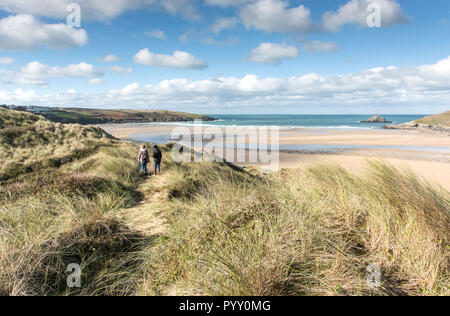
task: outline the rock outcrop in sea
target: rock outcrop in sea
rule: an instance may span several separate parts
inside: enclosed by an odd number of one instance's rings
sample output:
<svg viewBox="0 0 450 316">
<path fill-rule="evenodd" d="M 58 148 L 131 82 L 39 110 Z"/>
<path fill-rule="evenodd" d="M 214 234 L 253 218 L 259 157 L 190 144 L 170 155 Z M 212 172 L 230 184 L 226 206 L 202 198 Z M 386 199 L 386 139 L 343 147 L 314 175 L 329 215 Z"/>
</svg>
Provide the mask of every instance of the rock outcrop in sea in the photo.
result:
<svg viewBox="0 0 450 316">
<path fill-rule="evenodd" d="M 361 121 L 361 123 L 392 123 L 392 122 L 387 120 L 383 117 L 379 115 L 375 116 L 374 116 L 369 119 L 365 121 Z"/>
</svg>

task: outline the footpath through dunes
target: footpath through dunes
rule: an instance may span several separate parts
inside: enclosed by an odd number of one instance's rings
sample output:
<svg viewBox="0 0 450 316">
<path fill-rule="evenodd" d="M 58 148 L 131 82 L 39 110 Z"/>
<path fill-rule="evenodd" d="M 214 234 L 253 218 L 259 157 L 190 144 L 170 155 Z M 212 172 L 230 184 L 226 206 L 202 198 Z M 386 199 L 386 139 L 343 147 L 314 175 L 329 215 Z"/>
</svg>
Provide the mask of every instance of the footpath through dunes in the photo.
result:
<svg viewBox="0 0 450 316">
<path fill-rule="evenodd" d="M 448 192 L 427 183 L 410 172 L 380 163 L 369 163 L 365 175 L 355 175 L 338 166 L 316 166 L 305 169 L 282 171 L 276 174 L 263 176 L 256 172 L 252 174 L 232 168 L 224 163 L 177 165 L 164 181 L 169 200 L 160 211 L 166 222 L 164 233 L 147 253 L 142 286 L 138 293 L 144 295 L 329 295 L 448 295 L 448 251 L 450 236 L 450 196 Z M 367 265 L 375 263 L 381 267 L 382 282 L 378 288 L 367 285 Z"/>
<path fill-rule="evenodd" d="M 139 147 L 132 143 L 112 140 L 73 160 L 64 160 L 58 165 L 42 165 L 24 174 L 12 175 L 0 186 L 0 295 L 222 295 L 226 296 L 297 295 L 449 295 L 450 192 L 428 183 L 412 172 L 380 163 L 368 162 L 365 173 L 355 174 L 338 165 L 316 165 L 263 175 L 256 169 L 240 169 L 225 163 L 196 163 L 176 164 L 171 161 L 170 146 L 161 146 L 164 155 L 162 175 L 144 178 L 138 174 L 137 154 Z M 67 286 L 67 266 L 78 263 L 81 271 L 81 288 Z M 381 282 L 376 289 L 367 285 L 367 265 L 377 263 L 381 270 Z M 45 131 L 35 128 L 28 130 L 31 139 L 38 139 Z M 81 133 L 80 140 L 86 140 L 90 135 Z M 36 156 L 43 147 L 36 146 Z"/>
<path fill-rule="evenodd" d="M 137 146 L 123 142 L 116 142 L 107 146 L 100 147 L 86 157 L 73 161 L 68 161 L 58 167 L 52 166 L 37 170 L 25 176 L 18 176 L 10 179 L 0 187 L 0 244 L 2 245 L 0 259 L 0 292 L 9 295 L 134 295 L 142 278 L 142 269 L 145 259 L 142 255 L 143 251 L 154 244 L 157 236 L 141 233 L 120 217 L 124 209 L 133 209 L 141 198 L 141 194 L 138 189 L 142 180 L 139 176 L 136 160 Z M 68 288 L 67 283 L 67 266 L 75 263 L 81 268 L 81 288 Z"/>
<path fill-rule="evenodd" d="M 162 210 L 164 209 L 169 198 L 170 191 L 165 187 L 167 179 L 167 174 L 159 176 L 153 176 L 141 184 L 137 189 L 137 190 L 142 200 L 134 207 L 130 209 L 123 209 L 121 215 L 123 216 L 123 220 L 134 230 L 139 232 L 144 235 L 149 237 L 153 236 L 162 235 L 166 231 L 167 225 L 166 219 L 162 215 Z"/>
</svg>

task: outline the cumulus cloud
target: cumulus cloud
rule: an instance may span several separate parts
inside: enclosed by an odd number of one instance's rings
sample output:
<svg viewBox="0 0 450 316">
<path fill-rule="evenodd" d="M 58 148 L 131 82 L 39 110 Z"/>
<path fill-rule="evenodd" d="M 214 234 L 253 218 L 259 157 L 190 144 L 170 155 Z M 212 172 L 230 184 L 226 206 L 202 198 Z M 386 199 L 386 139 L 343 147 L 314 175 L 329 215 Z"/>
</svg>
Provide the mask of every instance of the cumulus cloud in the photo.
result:
<svg viewBox="0 0 450 316">
<path fill-rule="evenodd" d="M 310 16 L 311 14 L 309 9 L 302 5 L 293 8 L 289 8 L 289 2 L 281 0 L 259 0 L 253 3 L 250 3 L 243 7 L 240 12 L 240 18 L 247 29 L 253 28 L 269 32 L 276 32 L 274 31 L 285 33 L 308 32 L 313 30 L 314 26 Z"/>
<path fill-rule="evenodd" d="M 288 78 L 260 77 L 256 75 L 247 75 L 243 77 L 218 77 L 199 80 L 177 79 L 165 80 L 153 85 L 143 85 L 132 83 L 121 89 L 93 93 L 71 93 L 65 92 L 39 95 L 32 91 L 26 91 L 19 89 L 12 91 L 0 91 L 1 102 L 21 104 L 26 103 L 57 106 L 84 106 L 88 103 L 91 107 L 103 108 L 122 107 L 125 102 L 130 108 L 171 107 L 176 103 L 181 109 L 193 106 L 207 109 L 223 107 L 241 109 L 248 107 L 270 107 L 283 109 L 285 107 L 310 110 L 312 106 L 323 106 L 330 112 L 337 108 L 350 107 L 359 110 L 366 105 L 377 111 L 386 112 L 403 111 L 414 107 L 423 112 L 443 111 L 447 109 L 450 103 L 450 56 L 434 64 L 412 67 L 378 67 L 351 74 L 322 76 L 314 73 Z"/>
<path fill-rule="evenodd" d="M 355 24 L 361 27 L 367 27 L 367 19 L 370 14 L 368 11 L 368 7 L 371 2 L 379 5 L 381 10 L 381 26 L 386 27 L 401 23 L 405 23 L 407 19 L 402 12 L 401 6 L 394 0 L 351 0 L 341 7 L 335 12 L 326 12 L 323 16 L 322 28 L 327 31 L 335 32 L 340 30 L 345 24 Z"/>
<path fill-rule="evenodd" d="M 187 52 L 180 51 L 176 51 L 171 55 L 157 54 L 150 52 L 148 48 L 145 48 L 138 52 L 134 57 L 134 62 L 148 66 L 151 66 L 163 68 L 171 68 L 194 69 L 204 69 L 208 67 L 207 63 L 197 58 L 191 54 Z"/>
<path fill-rule="evenodd" d="M 101 61 L 107 63 L 108 63 L 114 62 L 119 60 L 121 59 L 117 56 L 112 54 L 109 54 L 103 58 L 102 59 Z"/>
<path fill-rule="evenodd" d="M 41 22 L 31 15 L 27 14 L 6 17 L 0 20 L 0 49 L 9 50 L 32 50 L 44 45 L 53 49 L 61 49 L 69 47 L 82 46 L 86 44 L 88 40 L 88 36 L 85 30 L 82 29 L 72 28 L 65 24 L 46 24 Z"/>
<path fill-rule="evenodd" d="M 127 86 L 120 90 L 119 91 L 115 90 L 112 90 L 108 93 L 111 95 L 119 94 L 122 95 L 129 95 L 131 94 L 140 88 L 140 85 L 137 83 L 131 83 L 133 84 L 128 84 Z"/>
<path fill-rule="evenodd" d="M 272 43 L 261 43 L 259 46 L 251 51 L 249 60 L 256 63 L 275 64 L 279 64 L 285 59 L 291 59 L 297 57 L 299 54 L 297 47 L 283 44 L 283 45 Z"/>
<path fill-rule="evenodd" d="M 332 42 L 324 42 L 316 40 L 312 40 L 314 41 L 307 41 L 303 42 L 302 49 L 305 52 L 309 53 L 326 52 L 334 52 L 339 50 L 339 48 L 336 43 Z"/>
<path fill-rule="evenodd" d="M 4 83 L 8 84 L 27 85 L 48 86 L 50 80 L 60 77 L 79 78 L 94 78 L 94 79 L 102 77 L 105 73 L 101 70 L 96 68 L 92 65 L 86 63 L 72 64 L 65 67 L 56 67 L 58 66 L 51 67 L 37 61 L 33 61 L 23 67 L 18 71 L 0 71 Z"/>
<path fill-rule="evenodd" d="M 252 28 L 268 32 L 295 33 L 308 33 L 321 31 L 334 32 L 338 32 L 345 24 L 353 24 L 362 27 L 367 27 L 367 19 L 372 12 L 368 10 L 369 4 L 374 3 L 379 5 L 381 10 L 381 22 L 382 26 L 387 27 L 397 24 L 407 22 L 408 19 L 403 15 L 401 5 L 395 0 L 350 0 L 335 11 L 331 11 L 324 13 L 321 20 L 313 21 L 310 10 L 303 5 L 295 6 L 291 6 L 292 1 L 282 0 L 206 0 L 206 4 L 213 6 L 218 6 L 222 7 L 233 6 L 239 7 L 240 12 L 239 15 L 242 22 L 247 29 Z"/>
<path fill-rule="evenodd" d="M 15 103 L 19 102 L 20 103 L 26 103 L 34 101 L 39 99 L 40 98 L 38 94 L 34 91 L 32 90 L 24 91 L 24 90 L 20 88 L 10 92 L 9 92 L 5 90 L 0 90 L 0 99 L 4 100 L 4 102 Z"/>
<path fill-rule="evenodd" d="M 446 59 L 444 59 L 440 61 L 435 64 L 429 65 L 425 65 L 418 67 L 418 69 L 423 77 L 425 75 L 428 80 L 433 80 L 434 77 L 438 82 L 439 80 L 440 79 L 445 78 L 450 79 L 450 56 Z"/>
<path fill-rule="evenodd" d="M 172 14 L 178 14 L 190 20 L 199 20 L 200 16 L 195 7 L 195 3 L 190 0 L 117 0 L 105 2 L 104 0 L 76 0 L 82 10 L 82 18 L 92 20 L 107 21 L 119 16 L 125 12 L 138 9 L 159 10 L 164 10 Z M 60 18 L 65 19 L 67 16 L 67 8 L 68 4 L 73 3 L 73 0 L 41 0 L 37 1 L 23 0 L 2 0 L 0 3 L 0 9 L 13 13 L 24 13 L 53 18 Z"/>
<path fill-rule="evenodd" d="M 145 34 L 147 37 L 159 39 L 166 41 L 167 39 L 167 37 L 164 31 L 157 29 L 154 30 L 145 32 Z"/>
<path fill-rule="evenodd" d="M 229 18 L 220 18 L 216 19 L 212 25 L 210 27 L 211 32 L 212 32 L 217 35 L 218 34 L 224 30 L 230 29 L 234 29 L 237 25 L 239 21 L 236 17 L 231 17 Z"/>
</svg>

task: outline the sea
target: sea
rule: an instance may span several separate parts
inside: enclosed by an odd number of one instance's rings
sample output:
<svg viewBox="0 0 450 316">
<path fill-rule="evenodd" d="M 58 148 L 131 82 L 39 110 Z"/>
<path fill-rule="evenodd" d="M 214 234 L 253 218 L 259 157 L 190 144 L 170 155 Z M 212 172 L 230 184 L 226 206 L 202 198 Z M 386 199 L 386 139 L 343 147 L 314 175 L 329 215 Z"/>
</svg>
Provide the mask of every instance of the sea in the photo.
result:
<svg viewBox="0 0 450 316">
<path fill-rule="evenodd" d="M 218 114 L 220 115 L 209 115 L 218 121 L 204 123 L 206 124 L 222 126 L 278 126 L 282 128 L 320 128 L 343 129 L 382 129 L 384 124 L 360 123 L 374 115 L 240 115 Z M 383 115 L 386 119 L 394 124 L 399 124 L 408 122 L 422 118 L 425 115 Z"/>
<path fill-rule="evenodd" d="M 264 126 L 270 127 L 275 126 L 280 127 L 281 130 L 300 129 L 304 129 L 310 134 L 320 134 L 324 131 L 341 130 L 361 130 L 382 129 L 385 124 L 365 123 L 360 122 L 368 119 L 374 115 L 240 115 L 220 114 L 218 115 L 208 115 L 216 119 L 216 121 L 201 123 L 205 126 L 211 125 L 220 127 L 235 126 L 245 127 Z M 288 144 L 278 147 L 282 150 L 291 150 L 303 152 L 340 152 L 364 149 L 395 149 L 408 151 L 431 152 L 445 154 L 450 154 L 450 148 L 443 146 L 387 146 L 353 145 L 301 144 Z M 172 141 L 170 133 L 165 133 L 137 134 L 132 136 L 133 139 L 152 143 L 165 144 Z M 426 115 L 381 115 L 394 124 L 399 124 L 417 120 Z M 192 125 L 196 122 L 181 122 L 179 123 L 147 123 L 150 125 Z"/>
</svg>

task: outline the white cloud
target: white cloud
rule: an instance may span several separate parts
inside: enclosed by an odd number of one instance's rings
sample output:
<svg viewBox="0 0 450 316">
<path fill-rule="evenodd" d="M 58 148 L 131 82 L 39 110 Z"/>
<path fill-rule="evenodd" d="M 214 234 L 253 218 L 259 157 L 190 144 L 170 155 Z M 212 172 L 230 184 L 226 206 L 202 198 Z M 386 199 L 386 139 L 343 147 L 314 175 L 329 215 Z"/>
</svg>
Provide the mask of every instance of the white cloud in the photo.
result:
<svg viewBox="0 0 450 316">
<path fill-rule="evenodd" d="M 86 44 L 88 40 L 88 36 L 85 30 L 81 29 L 72 28 L 65 24 L 46 24 L 41 22 L 31 15 L 23 14 L 19 15 L 6 17 L 0 20 L 0 49 L 9 50 L 32 50 L 44 45 L 53 49 L 60 49 L 77 46 L 82 46 Z"/>
<path fill-rule="evenodd" d="M 432 81 L 435 77 L 437 81 L 440 78 L 448 78 L 450 81 L 450 55 L 448 59 L 444 59 L 435 64 L 429 65 L 425 65 L 418 67 L 418 69 L 421 73 L 423 75 L 428 77 L 426 78 Z"/>
<path fill-rule="evenodd" d="M 353 24 L 363 27 L 367 27 L 367 19 L 372 12 L 368 12 L 368 7 L 370 3 L 375 3 L 380 5 L 381 11 L 381 24 L 386 27 L 405 22 L 409 20 L 403 15 L 401 5 L 395 0 L 350 0 L 336 10 L 324 13 L 321 21 L 313 22 L 310 9 L 302 5 L 294 6 L 293 1 L 285 0 L 206 0 L 206 5 L 224 7 L 233 6 L 238 7 L 240 11 L 239 15 L 245 27 L 248 29 L 252 28 L 268 32 L 295 33 L 307 33 L 321 31 L 335 32 L 340 30 L 345 24 Z"/>
<path fill-rule="evenodd" d="M 99 85 L 104 83 L 104 79 L 102 78 L 94 78 L 88 81 L 88 83 L 92 85 Z"/>
<path fill-rule="evenodd" d="M 77 0 L 75 2 L 79 4 L 82 10 L 82 19 L 104 21 L 108 21 L 128 11 L 141 9 L 156 10 L 163 10 L 174 15 L 178 14 L 190 20 L 199 20 L 200 16 L 196 10 L 194 2 L 189 0 L 117 0 L 104 2 L 106 0 Z M 74 2 L 74 0 L 1 0 L 0 5 L 0 9 L 13 13 L 20 13 L 32 14 L 46 17 L 66 19 L 67 15 L 67 5 Z"/>
<path fill-rule="evenodd" d="M 313 30 L 314 26 L 310 17 L 311 11 L 302 5 L 293 8 L 289 8 L 289 2 L 281 0 L 259 0 L 243 7 L 240 12 L 240 16 L 243 23 L 247 29 L 253 28 L 269 32 L 275 32 L 275 31 L 284 33 L 307 32 Z"/>
<path fill-rule="evenodd" d="M 324 42 L 316 40 L 312 40 L 314 41 L 305 41 L 302 46 L 302 50 L 308 53 L 325 52 L 334 52 L 339 50 L 339 47 L 333 42 Z"/>
<path fill-rule="evenodd" d="M 145 108 L 152 107 L 165 108 L 177 105 L 179 109 L 186 109 L 193 106 L 198 108 L 202 107 L 210 110 L 214 108 L 234 108 L 240 110 L 250 107 L 288 108 L 309 111 L 314 107 L 323 107 L 329 113 L 335 110 L 352 108 L 356 111 L 368 106 L 377 111 L 389 113 L 395 112 L 399 113 L 406 110 L 411 112 L 413 107 L 419 109 L 422 113 L 448 110 L 450 103 L 450 56 L 434 64 L 415 67 L 379 67 L 350 74 L 323 76 L 313 73 L 287 78 L 261 77 L 254 75 L 247 75 L 241 78 L 233 77 L 222 77 L 199 80 L 177 79 L 165 80 L 153 85 L 140 86 L 137 82 L 120 89 L 103 92 L 70 94 L 66 92 L 38 95 L 33 91 L 15 90 L 11 92 L 0 91 L 1 102 L 20 104 L 28 103 L 41 105 L 64 106 L 89 106 L 95 108 L 119 108 L 126 104 L 131 108 Z"/>
<path fill-rule="evenodd" d="M 128 95 L 132 93 L 138 89 L 139 89 L 140 85 L 137 83 L 131 83 L 133 84 L 129 84 L 125 87 L 119 91 L 110 90 L 110 94 L 115 94 L 119 93 L 122 95 Z"/>
<path fill-rule="evenodd" d="M 203 69 L 208 67 L 207 63 L 203 61 L 196 58 L 191 54 L 187 52 L 180 51 L 176 51 L 172 54 L 174 55 L 155 54 L 151 52 L 146 48 L 138 52 L 134 57 L 134 62 L 148 66 L 151 66 L 163 68 L 172 68 L 195 69 Z"/>
<path fill-rule="evenodd" d="M 366 11 L 370 3 L 375 3 L 379 5 L 381 9 L 381 26 L 386 27 L 406 22 L 407 18 L 403 15 L 401 7 L 395 0 L 351 0 L 342 6 L 335 12 L 326 12 L 323 16 L 322 28 L 327 31 L 336 32 L 340 30 L 345 24 L 355 24 L 361 27 L 367 27 L 367 19 L 371 12 Z"/>
<path fill-rule="evenodd" d="M 112 54 L 109 54 L 103 58 L 102 59 L 101 61 L 107 63 L 108 63 L 114 62 L 119 60 L 121 59 L 117 56 Z"/>
<path fill-rule="evenodd" d="M 92 65 L 83 62 L 78 64 L 72 64 L 66 67 L 52 67 L 49 69 L 49 73 L 55 76 L 66 77 L 98 77 L 104 75 L 104 71 L 96 68 Z"/>
<path fill-rule="evenodd" d="M 4 58 L 0 58 L 0 64 L 11 64 L 15 62 L 15 59 L 10 57 L 2 57 Z"/>
<path fill-rule="evenodd" d="M 237 25 L 239 21 L 236 17 L 232 17 L 230 18 L 220 18 L 216 19 L 212 25 L 210 27 L 211 32 L 212 32 L 217 35 L 218 34 L 224 30 L 230 29 L 234 29 Z"/>
<path fill-rule="evenodd" d="M 167 37 L 164 31 L 157 29 L 151 31 L 145 32 L 145 35 L 151 38 L 161 39 L 162 40 L 166 41 L 167 39 Z"/>
<path fill-rule="evenodd" d="M 126 75 L 132 73 L 133 69 L 130 67 L 126 68 L 124 67 L 117 66 L 113 67 L 110 67 L 110 70 L 114 72 L 118 73 L 122 75 Z"/>
<path fill-rule="evenodd" d="M 22 68 L 18 71 L 0 71 L 3 80 L 6 84 L 29 85 L 35 85 L 45 87 L 49 85 L 49 81 L 58 77 L 81 78 L 99 78 L 105 75 L 103 71 L 94 67 L 94 66 L 86 63 L 72 64 L 65 67 L 51 67 L 34 60 Z"/>
<path fill-rule="evenodd" d="M 24 91 L 23 89 L 19 88 L 20 89 L 16 89 L 12 92 L 9 92 L 5 90 L 0 90 L 0 97 L 4 102 L 17 103 L 17 102 L 26 103 L 31 102 L 40 98 L 38 94 L 36 94 L 36 92 L 32 90 Z"/>
<path fill-rule="evenodd" d="M 297 47 L 283 44 L 283 45 L 271 43 L 261 43 L 259 46 L 251 51 L 249 61 L 257 63 L 276 64 L 280 64 L 283 59 L 291 59 L 297 57 L 299 54 Z"/>
</svg>

